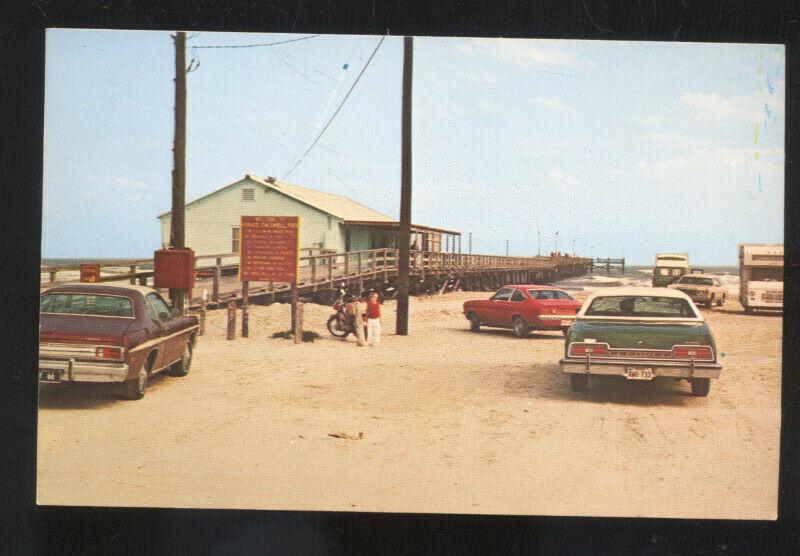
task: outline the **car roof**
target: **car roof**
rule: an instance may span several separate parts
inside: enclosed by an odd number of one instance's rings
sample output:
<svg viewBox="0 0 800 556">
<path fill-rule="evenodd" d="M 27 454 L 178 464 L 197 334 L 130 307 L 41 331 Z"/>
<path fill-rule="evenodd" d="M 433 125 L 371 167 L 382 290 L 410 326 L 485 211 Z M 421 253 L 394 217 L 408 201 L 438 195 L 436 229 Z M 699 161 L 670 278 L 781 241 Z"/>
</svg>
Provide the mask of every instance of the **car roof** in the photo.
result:
<svg viewBox="0 0 800 556">
<path fill-rule="evenodd" d="M 650 296 L 671 297 L 688 299 L 687 295 L 681 291 L 663 287 L 653 287 L 642 286 L 638 287 L 625 287 L 601 288 L 593 291 L 591 297 L 612 296 L 627 296 L 631 295 L 638 296 Z"/>
<path fill-rule="evenodd" d="M 103 284 L 87 283 L 79 283 L 77 284 L 66 284 L 47 289 L 41 294 L 50 293 L 68 292 L 81 293 L 90 293 L 118 295 L 125 295 L 134 292 L 140 292 L 143 296 L 152 293 L 159 293 L 154 289 L 146 286 L 136 285 L 115 286 Z"/>
<path fill-rule="evenodd" d="M 718 278 L 718 276 L 716 275 L 705 273 L 687 273 L 689 274 L 685 274 L 679 278 L 679 280 L 685 278 L 697 277 L 702 278 Z"/>
</svg>

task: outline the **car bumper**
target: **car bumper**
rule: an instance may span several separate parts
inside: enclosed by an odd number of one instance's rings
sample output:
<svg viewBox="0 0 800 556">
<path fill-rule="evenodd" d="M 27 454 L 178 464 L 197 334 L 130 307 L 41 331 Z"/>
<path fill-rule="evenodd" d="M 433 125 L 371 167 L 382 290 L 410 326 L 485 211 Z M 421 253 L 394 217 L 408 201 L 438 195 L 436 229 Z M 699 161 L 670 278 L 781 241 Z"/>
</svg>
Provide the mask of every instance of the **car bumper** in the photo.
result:
<svg viewBox="0 0 800 556">
<path fill-rule="evenodd" d="M 571 374 L 617 375 L 625 376 L 627 368 L 634 367 L 642 367 L 651 368 L 654 377 L 661 376 L 679 378 L 719 378 L 722 366 L 716 363 L 701 362 L 669 362 L 638 360 L 605 360 L 599 361 L 595 359 L 577 358 L 565 358 L 560 360 L 560 367 L 563 372 Z"/>
<path fill-rule="evenodd" d="M 69 360 L 55 360 L 39 359 L 39 381 L 46 383 L 71 382 L 122 382 L 126 380 L 129 372 L 129 366 L 122 362 L 97 362 Z"/>
</svg>

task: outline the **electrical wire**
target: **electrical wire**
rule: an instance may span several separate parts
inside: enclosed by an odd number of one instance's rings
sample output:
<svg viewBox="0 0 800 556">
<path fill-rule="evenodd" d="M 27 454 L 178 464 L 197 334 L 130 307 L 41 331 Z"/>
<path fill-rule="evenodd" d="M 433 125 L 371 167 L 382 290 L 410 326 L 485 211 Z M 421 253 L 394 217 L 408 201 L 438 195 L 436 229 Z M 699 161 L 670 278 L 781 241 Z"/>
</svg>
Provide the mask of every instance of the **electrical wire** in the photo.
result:
<svg viewBox="0 0 800 556">
<path fill-rule="evenodd" d="M 317 135 L 303 154 L 297 160 L 291 168 L 283 175 L 281 179 L 285 179 L 294 171 L 313 148 L 331 124 L 347 100 L 377 52 L 386 37 L 384 34 L 381 38 L 360 72 L 339 105 L 325 125 Z"/>
<path fill-rule="evenodd" d="M 302 37 L 268 43 L 263 43 L 240 45 L 195 45 L 190 48 L 197 49 L 210 49 L 233 48 L 249 48 L 258 47 L 273 46 L 311 39 L 321 35 L 318 34 Z"/>
</svg>

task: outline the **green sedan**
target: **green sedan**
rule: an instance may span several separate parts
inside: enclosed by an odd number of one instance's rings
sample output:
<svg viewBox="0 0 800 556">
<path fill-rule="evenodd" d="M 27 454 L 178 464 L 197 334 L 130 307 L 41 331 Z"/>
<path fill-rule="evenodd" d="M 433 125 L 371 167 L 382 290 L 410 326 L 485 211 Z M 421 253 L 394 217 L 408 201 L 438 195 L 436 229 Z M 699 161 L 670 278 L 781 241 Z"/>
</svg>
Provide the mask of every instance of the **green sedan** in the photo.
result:
<svg viewBox="0 0 800 556">
<path fill-rule="evenodd" d="M 710 389 L 710 379 L 720 377 L 721 367 L 717 362 L 717 350 L 711 330 L 696 306 L 686 294 L 675 289 L 642 287 L 598 290 L 587 298 L 567 333 L 564 358 L 560 362 L 561 370 L 569 375 L 571 387 L 575 390 L 587 389 L 590 375 L 618 375 L 630 380 L 651 380 L 656 377 L 670 377 L 689 380 L 694 396 L 707 396 Z"/>
</svg>

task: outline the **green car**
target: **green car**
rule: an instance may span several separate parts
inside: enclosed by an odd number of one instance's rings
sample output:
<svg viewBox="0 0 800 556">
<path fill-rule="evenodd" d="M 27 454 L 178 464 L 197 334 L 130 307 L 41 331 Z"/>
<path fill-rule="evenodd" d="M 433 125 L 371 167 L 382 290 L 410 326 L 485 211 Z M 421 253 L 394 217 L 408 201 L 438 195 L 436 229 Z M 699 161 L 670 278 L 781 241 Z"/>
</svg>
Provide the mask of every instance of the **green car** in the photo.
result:
<svg viewBox="0 0 800 556">
<path fill-rule="evenodd" d="M 586 299 L 566 337 L 564 358 L 560 362 L 561 369 L 570 376 L 571 387 L 575 390 L 587 389 L 590 375 L 618 375 L 630 380 L 651 380 L 656 377 L 670 377 L 689 380 L 694 396 L 707 396 L 710 389 L 710 379 L 720 377 L 721 367 L 717 362 L 717 350 L 711 330 L 695 305 L 685 293 L 675 289 L 639 287 L 598 290 Z"/>
</svg>

